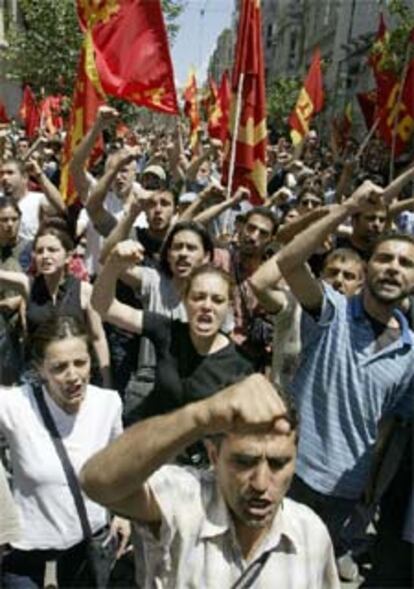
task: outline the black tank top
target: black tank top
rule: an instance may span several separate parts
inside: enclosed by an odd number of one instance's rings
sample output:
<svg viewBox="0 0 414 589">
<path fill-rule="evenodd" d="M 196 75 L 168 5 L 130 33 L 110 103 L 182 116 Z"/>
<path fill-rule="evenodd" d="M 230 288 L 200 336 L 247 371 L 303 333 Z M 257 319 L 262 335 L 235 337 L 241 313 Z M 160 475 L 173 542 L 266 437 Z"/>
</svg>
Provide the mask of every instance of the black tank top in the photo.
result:
<svg viewBox="0 0 414 589">
<path fill-rule="evenodd" d="M 55 303 L 52 299 L 43 276 L 36 277 L 32 285 L 26 312 L 28 330 L 31 334 L 40 324 L 60 316 L 70 316 L 76 318 L 82 325 L 85 321 L 85 314 L 81 306 L 81 281 L 69 274 L 59 286 Z"/>
</svg>

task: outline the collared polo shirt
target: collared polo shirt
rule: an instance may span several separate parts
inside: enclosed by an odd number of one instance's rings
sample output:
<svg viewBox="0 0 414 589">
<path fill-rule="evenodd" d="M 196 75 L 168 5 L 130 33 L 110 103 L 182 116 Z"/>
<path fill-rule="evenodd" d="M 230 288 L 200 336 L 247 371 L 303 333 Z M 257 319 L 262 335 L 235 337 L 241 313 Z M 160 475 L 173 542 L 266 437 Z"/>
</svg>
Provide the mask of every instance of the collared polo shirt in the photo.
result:
<svg viewBox="0 0 414 589">
<path fill-rule="evenodd" d="M 213 471 L 203 471 L 169 465 L 161 468 L 149 478 L 149 484 L 162 513 L 162 522 L 159 540 L 155 540 L 146 527 L 139 526 L 139 532 L 144 543 L 145 571 L 145 589 L 154 587 L 173 589 L 229 589 L 238 579 L 250 564 L 267 550 L 272 550 L 254 585 L 255 589 L 272 589 L 277 586 L 286 589 L 340 589 L 330 539 L 324 524 L 310 509 L 289 499 L 284 499 L 283 504 L 279 509 L 268 534 L 249 562 L 244 560 L 237 542 L 231 516 L 217 485 Z"/>
<path fill-rule="evenodd" d="M 371 467 L 374 445 L 377 439 L 378 423 L 383 416 L 396 413 L 409 418 L 413 408 L 414 360 L 413 335 L 403 314 L 397 310 L 395 314 L 400 324 L 401 334 L 397 340 L 379 351 L 375 351 L 375 334 L 371 322 L 364 312 L 361 295 L 348 299 L 324 283 L 324 301 L 318 322 L 309 314 L 303 311 L 301 328 L 302 350 L 299 368 L 289 388 L 296 402 L 300 418 L 300 436 L 296 472 L 310 487 L 324 494 L 356 500 L 361 494 Z"/>
</svg>

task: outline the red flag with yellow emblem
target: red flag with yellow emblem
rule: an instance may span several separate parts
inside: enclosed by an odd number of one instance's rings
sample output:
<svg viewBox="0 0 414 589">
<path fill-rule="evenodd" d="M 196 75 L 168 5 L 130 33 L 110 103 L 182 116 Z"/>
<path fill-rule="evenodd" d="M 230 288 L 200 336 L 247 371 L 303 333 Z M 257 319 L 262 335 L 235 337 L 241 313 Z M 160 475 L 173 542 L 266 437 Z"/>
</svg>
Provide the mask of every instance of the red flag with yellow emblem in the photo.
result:
<svg viewBox="0 0 414 589">
<path fill-rule="evenodd" d="M 191 68 L 186 86 L 183 93 L 184 103 L 184 112 L 190 123 L 190 145 L 193 150 L 198 141 L 198 133 L 201 121 L 199 109 L 196 77 L 194 72 Z"/>
<path fill-rule="evenodd" d="M 173 71 L 166 30 L 163 18 L 160 0 L 82 0 L 77 0 L 79 18 L 84 32 L 89 31 L 93 45 L 97 69 L 103 91 L 109 95 L 155 110 L 170 114 L 177 114 L 178 110 Z"/>
<path fill-rule="evenodd" d="M 395 144 L 395 155 L 397 156 L 404 152 L 414 132 L 414 60 L 409 63 L 402 81 L 392 70 L 385 68 L 385 60 L 387 53 L 388 32 L 382 13 L 381 15 L 377 35 L 369 59 L 377 85 L 377 104 L 376 115 L 379 119 L 378 134 L 388 146 L 392 148 L 394 128 L 396 133 Z M 412 31 L 407 42 L 410 43 L 414 41 L 414 36 Z"/>
<path fill-rule="evenodd" d="M 231 191 L 235 190 L 239 186 L 245 186 L 251 190 L 251 199 L 254 204 L 260 204 L 266 198 L 266 153 L 267 135 L 265 85 L 264 64 L 261 31 L 261 13 L 260 0 L 242 0 L 241 15 L 239 23 L 231 88 L 232 93 L 230 111 L 230 129 L 225 148 L 225 157 L 222 182 L 227 186 L 229 181 L 232 139 L 236 131 L 236 116 L 237 98 L 241 79 L 241 105 L 240 122 L 237 135 L 234 174 Z"/>
<path fill-rule="evenodd" d="M 220 135 L 221 131 L 220 123 L 221 115 L 221 106 L 219 100 L 219 92 L 216 83 L 214 79 L 210 77 L 209 82 L 209 94 L 207 102 L 207 128 L 209 137 L 219 139 L 222 137 Z"/>
<path fill-rule="evenodd" d="M 218 102 L 219 100 L 221 114 L 220 115 L 220 136 L 219 138 L 222 142 L 224 146 L 224 144 L 229 132 L 229 122 L 231 95 L 230 85 L 228 73 L 226 69 L 223 73 L 220 86 L 218 92 Z"/>
<path fill-rule="evenodd" d="M 313 116 L 322 110 L 324 102 L 323 80 L 321 66 L 321 55 L 318 47 L 313 55 L 311 64 L 308 73 L 294 109 L 289 118 L 289 124 L 291 128 L 291 136 L 292 142 L 295 146 L 302 141 L 308 133 L 311 120 Z"/>
<path fill-rule="evenodd" d="M 90 37 L 85 36 L 78 65 L 77 76 L 75 84 L 72 106 L 67 133 L 63 150 L 60 192 L 67 205 L 73 204 L 76 200 L 76 195 L 72 181 L 69 174 L 69 163 L 76 147 L 92 126 L 96 118 L 98 109 L 105 102 L 96 70 L 94 66 L 94 60 L 90 58 L 93 54 L 93 48 L 90 42 Z M 103 143 L 102 138 L 96 143 L 91 159 L 96 159 L 103 151 Z"/>
</svg>

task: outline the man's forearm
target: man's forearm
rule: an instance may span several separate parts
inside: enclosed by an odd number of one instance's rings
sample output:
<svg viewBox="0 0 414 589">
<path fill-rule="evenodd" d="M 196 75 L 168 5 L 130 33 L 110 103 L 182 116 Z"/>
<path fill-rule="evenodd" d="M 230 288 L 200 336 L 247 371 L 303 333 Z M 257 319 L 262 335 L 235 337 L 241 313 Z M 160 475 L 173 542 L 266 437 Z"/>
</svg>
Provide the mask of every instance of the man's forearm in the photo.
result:
<svg viewBox="0 0 414 589">
<path fill-rule="evenodd" d="M 123 435 L 106 448 L 94 456 L 84 467 L 81 474 L 82 485 L 88 495 L 93 499 L 105 505 L 113 505 L 134 494 L 145 482 L 152 473 L 175 455 L 183 448 L 199 439 L 204 434 L 197 416 L 204 401 L 186 406 L 172 413 L 145 420 L 127 429 Z"/>
<path fill-rule="evenodd" d="M 304 265 L 309 258 L 323 243 L 328 236 L 353 212 L 346 202 L 342 205 L 333 205 L 330 213 L 300 233 L 288 244 L 279 252 L 278 265 L 283 274 L 286 274 L 298 267 Z"/>
<path fill-rule="evenodd" d="M 128 238 L 132 229 L 137 216 L 129 208 L 127 213 L 121 216 L 116 225 L 104 242 L 100 255 L 100 263 L 103 264 L 114 247 L 120 242 Z"/>
</svg>

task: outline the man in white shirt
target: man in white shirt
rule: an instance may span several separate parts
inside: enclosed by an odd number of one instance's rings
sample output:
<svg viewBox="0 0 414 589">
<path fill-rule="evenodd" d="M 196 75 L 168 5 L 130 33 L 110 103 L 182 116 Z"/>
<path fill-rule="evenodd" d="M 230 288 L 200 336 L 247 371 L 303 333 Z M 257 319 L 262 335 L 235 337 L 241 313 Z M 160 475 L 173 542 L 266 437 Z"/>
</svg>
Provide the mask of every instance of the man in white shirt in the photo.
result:
<svg viewBox="0 0 414 589">
<path fill-rule="evenodd" d="M 41 192 L 33 192 L 28 190 L 28 176 L 23 164 L 17 160 L 10 159 L 4 162 L 0 168 L 0 185 L 4 195 L 12 197 L 17 203 L 22 214 L 19 235 L 20 239 L 33 240 L 39 225 L 39 215 L 41 207 L 47 203 L 46 197 Z"/>
<path fill-rule="evenodd" d="M 338 589 L 339 585 L 330 538 L 324 525 L 310 509 L 285 498 L 294 471 L 297 439 L 296 424 L 293 411 L 285 405 L 271 384 L 262 375 L 253 375 L 213 396 L 168 414 L 143 421 L 127 429 L 126 433 L 90 460 L 81 472 L 81 482 L 87 493 L 95 500 L 137 521 L 143 531 L 145 571 L 137 571 L 145 576 L 145 587 L 153 587 L 214 589 L 223 587 L 244 588 L 252 586 L 265 589 L 277 586 L 287 589 Z M 202 471 L 170 465 L 162 466 L 184 447 L 208 435 L 207 447 L 214 471 Z"/>
</svg>

